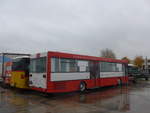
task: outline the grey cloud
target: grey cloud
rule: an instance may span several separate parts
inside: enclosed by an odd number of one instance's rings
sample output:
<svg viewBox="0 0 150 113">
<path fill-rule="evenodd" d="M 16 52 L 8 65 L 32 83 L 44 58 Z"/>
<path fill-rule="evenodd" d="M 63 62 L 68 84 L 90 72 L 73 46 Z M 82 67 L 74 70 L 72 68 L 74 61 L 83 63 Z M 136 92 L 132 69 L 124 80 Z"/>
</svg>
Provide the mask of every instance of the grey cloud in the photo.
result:
<svg viewBox="0 0 150 113">
<path fill-rule="evenodd" d="M 100 54 L 100 50 L 104 48 L 109 48 L 113 49 L 116 53 L 118 57 L 128 56 L 133 57 L 136 55 L 146 55 L 150 57 L 149 49 L 150 23 L 150 2 L 147 0 L 83 0 L 22 0 L 1 0 L 0 3 L 0 51 L 15 52 L 20 52 L 33 53 L 46 51 L 51 50 L 58 51 L 62 51 L 75 53 L 93 55 L 97 56 Z"/>
</svg>

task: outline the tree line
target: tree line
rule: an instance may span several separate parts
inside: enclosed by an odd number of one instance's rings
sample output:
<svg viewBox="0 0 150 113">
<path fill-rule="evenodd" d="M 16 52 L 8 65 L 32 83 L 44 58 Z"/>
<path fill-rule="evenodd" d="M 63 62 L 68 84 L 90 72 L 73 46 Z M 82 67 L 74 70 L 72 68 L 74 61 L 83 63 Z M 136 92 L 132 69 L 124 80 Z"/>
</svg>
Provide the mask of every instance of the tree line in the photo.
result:
<svg viewBox="0 0 150 113">
<path fill-rule="evenodd" d="M 135 58 L 133 60 L 129 58 L 126 56 L 121 59 L 123 60 L 127 60 L 129 64 L 133 64 L 138 67 L 141 68 L 142 68 L 143 64 L 144 64 L 144 60 L 143 56 L 135 56 Z M 109 58 L 111 58 L 116 59 L 116 55 L 114 51 L 110 49 L 106 48 L 106 49 L 101 50 L 101 54 L 100 57 Z"/>
</svg>

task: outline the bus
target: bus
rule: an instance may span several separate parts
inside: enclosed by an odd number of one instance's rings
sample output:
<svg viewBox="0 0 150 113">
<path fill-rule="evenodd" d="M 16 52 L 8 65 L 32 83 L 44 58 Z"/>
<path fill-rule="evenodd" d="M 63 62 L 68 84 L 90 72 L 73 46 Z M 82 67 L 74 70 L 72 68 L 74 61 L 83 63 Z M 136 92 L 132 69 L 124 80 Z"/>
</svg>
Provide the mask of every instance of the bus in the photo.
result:
<svg viewBox="0 0 150 113">
<path fill-rule="evenodd" d="M 143 78 L 147 81 L 149 80 L 150 76 L 150 75 L 147 70 L 143 70 L 138 67 L 137 66 L 132 64 L 128 64 L 128 70 L 129 80 L 135 83 L 136 83 L 137 80 Z"/>
<path fill-rule="evenodd" d="M 10 86 L 15 88 L 24 89 L 28 89 L 29 87 L 29 71 L 30 57 L 28 56 L 20 56 L 22 57 L 17 57 L 12 60 L 12 69 L 10 82 Z"/>
<path fill-rule="evenodd" d="M 136 66 L 132 64 L 128 64 L 128 75 L 131 77 L 140 76 L 141 74 L 141 73 L 140 69 Z"/>
<path fill-rule="evenodd" d="M 30 70 L 29 81 L 29 85 L 32 90 L 34 90 L 47 93 L 59 93 L 68 92 L 79 91 L 83 92 L 87 89 L 91 89 L 100 87 L 111 86 L 121 84 L 127 84 L 128 82 L 128 77 L 126 72 L 127 62 L 128 61 L 122 60 L 118 60 L 114 59 L 97 57 L 91 56 L 72 54 L 69 53 L 55 52 L 50 51 L 45 53 L 40 53 L 33 55 L 30 56 Z"/>
</svg>

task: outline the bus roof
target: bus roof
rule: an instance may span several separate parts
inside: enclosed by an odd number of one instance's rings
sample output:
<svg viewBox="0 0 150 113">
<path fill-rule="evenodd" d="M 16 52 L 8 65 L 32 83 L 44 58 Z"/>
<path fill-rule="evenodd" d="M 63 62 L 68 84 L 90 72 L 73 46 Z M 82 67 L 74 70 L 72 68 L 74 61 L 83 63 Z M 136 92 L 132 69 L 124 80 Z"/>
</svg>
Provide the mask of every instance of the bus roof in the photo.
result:
<svg viewBox="0 0 150 113">
<path fill-rule="evenodd" d="M 26 58 L 30 58 L 30 56 L 19 56 L 14 58 L 13 59 L 13 60 L 17 59 Z"/>
<path fill-rule="evenodd" d="M 49 51 L 48 54 L 53 57 L 58 57 L 62 58 L 60 57 L 71 58 L 75 59 L 88 60 L 102 61 L 107 62 L 113 62 L 124 63 L 128 63 L 128 61 L 124 60 L 114 59 L 110 58 L 106 58 L 93 56 L 83 55 L 75 54 L 67 53 L 57 52 Z"/>
<path fill-rule="evenodd" d="M 136 67 L 136 65 L 132 64 L 127 64 L 129 65 L 127 66 Z"/>
<path fill-rule="evenodd" d="M 127 64 L 129 62 L 125 60 L 121 60 L 109 58 L 105 58 L 93 56 L 83 55 L 68 53 L 60 52 L 50 51 L 46 52 L 48 53 L 38 53 L 34 55 L 31 55 L 31 58 L 36 58 L 40 57 L 47 56 L 47 55 L 53 57 L 65 58 L 69 58 L 83 60 L 92 60 L 97 61 L 110 62 L 125 63 Z"/>
</svg>

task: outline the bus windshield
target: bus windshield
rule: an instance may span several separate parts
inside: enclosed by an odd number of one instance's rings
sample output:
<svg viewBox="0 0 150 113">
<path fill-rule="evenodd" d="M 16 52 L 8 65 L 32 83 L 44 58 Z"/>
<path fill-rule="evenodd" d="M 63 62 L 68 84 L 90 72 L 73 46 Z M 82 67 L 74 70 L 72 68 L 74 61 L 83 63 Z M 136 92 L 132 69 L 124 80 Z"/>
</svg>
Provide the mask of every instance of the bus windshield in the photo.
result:
<svg viewBox="0 0 150 113">
<path fill-rule="evenodd" d="M 45 73 L 46 71 L 46 57 L 43 57 L 39 58 L 31 59 L 30 64 L 30 72 L 33 73 Z"/>
<path fill-rule="evenodd" d="M 19 59 L 14 59 L 13 62 L 12 67 L 12 71 L 29 71 L 29 69 L 30 59 L 28 58 L 17 58 Z"/>
</svg>

